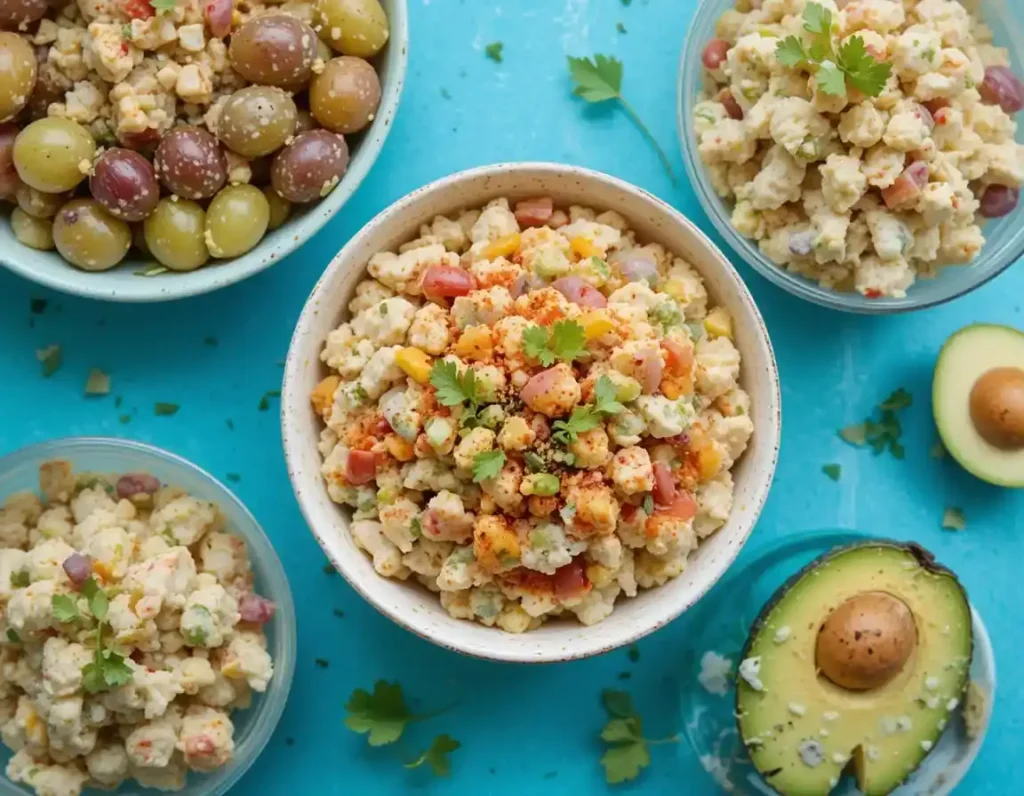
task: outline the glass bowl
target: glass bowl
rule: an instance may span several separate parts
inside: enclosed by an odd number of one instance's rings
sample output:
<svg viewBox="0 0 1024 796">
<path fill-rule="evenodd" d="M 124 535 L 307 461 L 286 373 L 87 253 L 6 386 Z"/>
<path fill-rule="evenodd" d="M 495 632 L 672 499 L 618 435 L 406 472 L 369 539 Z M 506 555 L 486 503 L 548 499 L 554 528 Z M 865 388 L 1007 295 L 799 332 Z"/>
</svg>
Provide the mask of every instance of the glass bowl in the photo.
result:
<svg viewBox="0 0 1024 796">
<path fill-rule="evenodd" d="M 705 772 L 720 787 L 737 796 L 757 796 L 776 793 L 757 773 L 739 738 L 735 713 L 736 699 L 734 668 L 738 663 L 752 625 L 776 590 L 813 560 L 832 549 L 879 538 L 842 528 L 789 534 L 784 541 L 773 540 L 745 553 L 741 566 L 716 585 L 694 614 L 686 618 L 688 643 L 682 664 L 683 683 L 679 722 L 683 735 Z M 960 709 L 925 760 L 906 782 L 894 791 L 892 796 L 948 796 L 965 775 L 981 749 L 989 723 L 996 690 L 996 672 L 994 654 L 990 638 L 979 614 L 971 607 L 974 650 L 969 676 L 986 696 L 978 734 L 968 738 Z M 842 796 L 859 794 L 851 777 L 845 776 L 833 793 Z M 709 656 L 713 654 L 725 659 L 729 672 L 724 681 L 714 677 L 721 662 Z"/>
<path fill-rule="evenodd" d="M 164 483 L 182 487 L 190 493 L 217 504 L 227 520 L 227 529 L 243 538 L 247 545 L 257 590 L 277 604 L 276 616 L 264 627 L 275 671 L 265 694 L 254 694 L 251 708 L 232 712 L 231 718 L 235 728 L 235 746 L 233 758 L 228 764 L 209 774 L 190 773 L 184 789 L 175 792 L 184 796 L 222 796 L 236 783 L 257 758 L 270 738 L 284 710 L 294 674 L 296 650 L 296 626 L 294 606 L 286 575 L 272 544 L 255 519 L 237 498 L 211 475 L 193 464 L 173 454 L 151 446 L 121 439 L 80 437 L 53 440 L 23 448 L 0 459 L 0 502 L 13 493 L 26 490 L 38 492 L 38 469 L 41 463 L 57 458 L 70 460 L 77 471 L 119 472 L 140 471 L 152 473 Z M 0 796 L 23 796 L 34 791 L 0 775 Z M 144 788 L 133 781 L 127 781 L 115 792 L 124 796 L 156 796 L 160 791 Z M 10 750 L 0 745 L 0 773 L 11 755 Z M 102 792 L 89 789 L 85 793 L 98 794 Z"/>
<path fill-rule="evenodd" d="M 919 280 L 909 288 L 905 298 L 867 298 L 856 292 L 842 292 L 819 286 L 816 282 L 785 270 L 761 253 L 756 243 L 737 232 L 730 223 L 731 205 L 716 194 L 697 150 L 697 140 L 693 125 L 693 110 L 703 85 L 702 51 L 707 41 L 715 37 L 715 23 L 723 12 L 735 5 L 734 0 L 703 0 L 696 11 L 683 46 L 678 80 L 677 119 L 683 158 L 688 176 L 700 203 L 717 230 L 737 254 L 763 276 L 796 296 L 832 309 L 863 314 L 889 314 L 922 309 L 940 304 L 970 292 L 995 277 L 1024 254 L 1024 202 L 1007 216 L 989 221 L 983 229 L 986 242 L 978 257 L 969 265 L 947 267 L 932 278 Z M 1011 63 L 1016 74 L 1023 76 L 1024 31 L 1018 10 L 1015 14 L 1006 0 L 985 0 L 980 4 L 982 21 L 994 30 L 996 43 L 1009 49 Z"/>
</svg>

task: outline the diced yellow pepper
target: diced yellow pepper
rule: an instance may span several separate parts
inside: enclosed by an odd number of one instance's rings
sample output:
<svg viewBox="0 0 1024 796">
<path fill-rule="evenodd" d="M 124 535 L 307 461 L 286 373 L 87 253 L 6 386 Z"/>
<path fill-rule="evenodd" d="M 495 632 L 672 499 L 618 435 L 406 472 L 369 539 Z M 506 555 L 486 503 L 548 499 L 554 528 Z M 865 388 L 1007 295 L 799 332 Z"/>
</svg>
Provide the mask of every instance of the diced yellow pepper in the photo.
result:
<svg viewBox="0 0 1024 796">
<path fill-rule="evenodd" d="M 587 578 L 595 589 L 600 589 L 610 585 L 614 579 L 615 571 L 600 564 L 592 563 L 586 566 L 586 572 Z"/>
<path fill-rule="evenodd" d="M 404 462 L 412 461 L 415 457 L 414 448 L 410 442 L 401 437 L 396 434 L 389 434 L 384 441 L 385 447 L 389 454 L 399 461 Z"/>
<path fill-rule="evenodd" d="M 713 337 L 724 337 L 731 340 L 733 339 L 733 326 L 731 317 L 726 309 L 722 307 L 716 307 L 710 311 L 704 321 L 704 327 L 707 333 Z"/>
<path fill-rule="evenodd" d="M 517 232 L 500 238 L 490 243 L 482 249 L 481 253 L 482 257 L 488 260 L 492 260 L 498 257 L 506 257 L 510 256 L 519 250 L 521 243 L 521 235 Z"/>
<path fill-rule="evenodd" d="M 674 299 L 685 303 L 688 299 L 685 284 L 682 280 L 674 278 L 666 281 L 661 290 Z"/>
<path fill-rule="evenodd" d="M 698 465 L 700 481 L 705 482 L 709 481 L 717 475 L 721 469 L 722 463 L 722 457 L 719 448 L 709 444 L 699 449 L 697 453 L 698 459 Z"/>
<path fill-rule="evenodd" d="M 340 377 L 336 375 L 331 375 L 322 380 L 313 391 L 311 395 L 311 401 L 315 410 L 322 418 L 327 419 L 333 404 L 334 395 L 340 383 Z"/>
<path fill-rule="evenodd" d="M 466 328 L 454 346 L 454 353 L 461 358 L 479 361 L 489 360 L 493 353 L 493 341 L 490 327 L 480 325 Z"/>
<path fill-rule="evenodd" d="M 582 237 L 575 237 L 570 242 L 571 249 L 577 256 L 580 260 L 592 257 L 601 257 L 603 253 L 590 239 Z"/>
<path fill-rule="evenodd" d="M 399 368 L 415 381 L 420 384 L 425 384 L 429 381 L 431 369 L 431 358 L 423 351 L 414 347 L 404 347 L 396 354 L 395 361 Z"/>
<path fill-rule="evenodd" d="M 577 321 L 584 327 L 585 337 L 588 341 L 593 341 L 603 336 L 615 328 L 614 322 L 605 314 L 599 311 L 589 311 L 582 314 Z"/>
</svg>

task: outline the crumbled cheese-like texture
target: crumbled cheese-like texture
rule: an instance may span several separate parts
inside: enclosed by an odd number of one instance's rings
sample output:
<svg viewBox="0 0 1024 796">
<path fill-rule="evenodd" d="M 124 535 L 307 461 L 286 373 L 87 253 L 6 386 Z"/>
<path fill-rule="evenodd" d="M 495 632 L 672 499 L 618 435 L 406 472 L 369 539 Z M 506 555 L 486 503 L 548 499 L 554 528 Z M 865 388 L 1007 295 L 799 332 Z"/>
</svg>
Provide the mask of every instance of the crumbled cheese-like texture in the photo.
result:
<svg viewBox="0 0 1024 796">
<path fill-rule="evenodd" d="M 753 434 L 749 397 L 740 384 L 742 365 L 729 314 L 710 299 L 700 274 L 687 260 L 656 243 L 641 240 L 619 214 L 580 206 L 556 208 L 550 198 L 540 197 L 513 206 L 502 197 L 481 208 L 431 220 L 396 251 L 374 253 L 348 307 L 350 318 L 328 334 L 321 356 L 325 376 L 310 398 L 325 424 L 322 471 L 331 499 L 353 511 L 352 536 L 381 576 L 418 582 L 435 592 L 450 615 L 511 632 L 530 630 L 557 616 L 591 625 L 610 616 L 618 600 L 664 584 L 687 568 L 700 542 L 729 521 L 735 488 L 731 473 Z M 569 323 L 582 327 L 587 356 L 543 364 L 530 347 L 536 332 Z M 463 376 L 473 370 L 477 408 L 442 405 L 429 375 L 444 360 Z M 595 424 L 567 440 L 559 426 L 584 406 L 594 407 L 596 386 L 610 381 L 621 409 L 598 414 Z M 474 465 L 483 455 L 501 463 L 491 478 L 474 481 Z"/>
<path fill-rule="evenodd" d="M 702 657 L 701 662 L 701 670 L 698 676 L 699 683 L 709 693 L 720 696 L 725 696 L 729 689 L 729 681 L 733 668 L 731 660 L 720 655 L 713 651 L 706 651 Z"/>
<path fill-rule="evenodd" d="M 987 67 L 1009 65 L 1007 49 L 993 45 L 992 30 L 981 21 L 978 4 L 945 0 L 860 0 L 846 4 L 824 3 L 831 11 L 833 36 L 838 44 L 858 34 L 873 56 L 892 65 L 892 74 L 878 97 L 867 97 L 849 86 L 845 98 L 822 94 L 804 66 L 786 67 L 776 57 L 777 44 L 789 36 L 804 37 L 802 16 L 808 0 L 744 3 L 726 11 L 719 21 L 716 34 L 729 46 L 725 60 L 713 70 L 705 69 L 705 88 L 693 112 L 699 152 L 717 194 L 732 204 L 731 223 L 742 235 L 756 241 L 762 253 L 777 265 L 831 289 L 858 292 L 870 298 L 902 297 L 917 279 L 934 276 L 942 266 L 968 264 L 978 256 L 984 242 L 979 196 L 992 183 L 1018 189 L 1024 176 L 1024 146 L 1015 142 L 1016 122 L 998 105 L 986 103 L 979 92 Z"/>
<path fill-rule="evenodd" d="M 15 753 L 6 767 L 7 776 L 44 796 L 78 796 L 85 788 L 111 790 L 132 779 L 144 786 L 174 791 L 184 787 L 187 770 L 208 772 L 230 761 L 234 747 L 231 711 L 249 705 L 252 691 L 264 691 L 274 672 L 265 636 L 250 607 L 243 621 L 241 607 L 257 601 L 245 542 L 225 528 L 225 519 L 215 505 L 170 486 L 129 495 L 124 477 L 73 473 L 67 461 L 52 461 L 41 467 L 42 499 L 26 492 L 9 497 L 0 509 L 0 526 L 6 530 L 0 555 L 0 737 Z M 123 657 L 131 678 L 123 685 L 90 692 L 83 687 L 84 669 L 95 661 L 96 622 L 89 613 L 88 602 L 64 570 L 63 563 L 75 553 L 90 559 L 93 580 L 109 596 L 104 646 Z M 66 598 L 75 604 L 83 618 L 64 623 L 55 616 L 54 598 Z"/>
<path fill-rule="evenodd" d="M 755 657 L 744 659 L 739 666 L 738 672 L 740 677 L 752 688 L 757 691 L 764 691 L 763 683 L 759 677 L 761 661 L 760 656 Z"/>
</svg>

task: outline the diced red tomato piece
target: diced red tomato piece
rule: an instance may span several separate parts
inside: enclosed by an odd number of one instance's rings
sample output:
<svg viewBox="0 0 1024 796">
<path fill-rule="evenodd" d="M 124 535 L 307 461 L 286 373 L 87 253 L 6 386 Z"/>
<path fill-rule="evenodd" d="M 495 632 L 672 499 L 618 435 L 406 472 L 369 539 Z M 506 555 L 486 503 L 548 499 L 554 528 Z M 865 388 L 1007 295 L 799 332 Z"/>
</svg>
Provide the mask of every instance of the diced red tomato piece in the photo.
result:
<svg viewBox="0 0 1024 796">
<path fill-rule="evenodd" d="M 654 476 L 654 480 L 653 497 L 656 504 L 660 506 L 669 506 L 675 503 L 677 496 L 677 490 L 674 477 L 670 468 L 665 464 L 661 462 L 655 462 L 653 466 Z"/>
<path fill-rule="evenodd" d="M 879 298 L 883 295 L 880 290 L 875 288 L 868 288 L 864 293 L 866 298 Z"/>
<path fill-rule="evenodd" d="M 675 517 L 687 521 L 691 519 L 696 515 L 697 505 L 694 499 L 689 493 L 683 491 L 678 493 L 674 501 L 669 505 L 656 511 L 657 515 L 668 516 Z"/>
<path fill-rule="evenodd" d="M 470 293 L 474 287 L 474 278 L 469 272 L 457 267 L 442 265 L 433 265 L 428 268 L 423 276 L 422 287 L 424 294 L 428 299 L 435 300 L 464 296 Z"/>
<path fill-rule="evenodd" d="M 578 556 L 569 563 L 557 569 L 553 577 L 553 583 L 556 597 L 563 601 L 580 595 L 590 589 L 590 584 L 587 578 L 582 557 Z"/>
<path fill-rule="evenodd" d="M 147 19 L 154 16 L 155 12 L 148 0 L 121 0 L 121 9 L 126 16 L 132 19 Z"/>
<path fill-rule="evenodd" d="M 345 479 L 353 485 L 363 485 L 373 480 L 376 472 L 377 458 L 376 454 L 370 451 L 353 450 L 349 452 L 346 464 Z"/>
</svg>

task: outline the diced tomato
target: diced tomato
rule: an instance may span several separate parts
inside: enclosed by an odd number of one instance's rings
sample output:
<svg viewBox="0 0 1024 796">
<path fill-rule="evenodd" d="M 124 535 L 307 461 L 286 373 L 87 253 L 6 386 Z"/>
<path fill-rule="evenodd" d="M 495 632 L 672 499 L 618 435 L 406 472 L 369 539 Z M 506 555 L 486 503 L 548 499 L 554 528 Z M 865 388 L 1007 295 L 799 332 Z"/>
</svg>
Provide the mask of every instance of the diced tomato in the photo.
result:
<svg viewBox="0 0 1024 796">
<path fill-rule="evenodd" d="M 673 505 L 677 498 L 677 491 L 674 477 L 670 468 L 665 464 L 661 462 L 655 462 L 653 466 L 654 476 L 654 480 L 653 497 L 656 504 L 660 506 L 669 506 Z"/>
<path fill-rule="evenodd" d="M 382 437 L 392 432 L 392 428 L 388 422 L 384 417 L 380 417 L 376 422 L 373 431 L 376 436 Z"/>
<path fill-rule="evenodd" d="M 371 482 L 375 476 L 377 461 L 377 455 L 370 451 L 353 450 L 349 452 L 346 464 L 345 479 L 353 485 L 361 485 Z"/>
<path fill-rule="evenodd" d="M 684 491 L 678 493 L 671 505 L 658 509 L 655 514 L 659 515 L 675 517 L 687 521 L 694 517 L 697 509 L 697 505 L 693 497 L 688 493 Z"/>
<path fill-rule="evenodd" d="M 433 265 L 428 268 L 423 276 L 422 287 L 424 295 L 429 299 L 434 300 L 464 296 L 470 293 L 474 287 L 474 278 L 469 272 L 457 267 L 442 265 Z"/>
<path fill-rule="evenodd" d="M 683 375 L 689 372 L 693 364 L 694 352 L 693 347 L 682 344 L 669 338 L 664 338 L 661 343 L 666 352 L 666 369 L 669 374 L 676 375 Z"/>
<path fill-rule="evenodd" d="M 553 583 L 556 597 L 560 600 L 566 600 L 576 597 L 590 589 L 590 584 L 586 576 L 582 557 L 578 556 L 569 563 L 557 569 L 553 577 Z"/>
<path fill-rule="evenodd" d="M 628 523 L 632 522 L 638 510 L 636 506 L 627 503 L 623 505 L 620 514 L 621 519 L 625 522 Z"/>
<path fill-rule="evenodd" d="M 897 208 L 908 205 L 914 201 L 920 193 L 922 188 L 927 184 L 929 177 L 929 168 L 927 162 L 920 159 L 910 164 L 896 180 L 892 185 L 882 190 L 882 197 L 885 204 L 888 208 Z"/>
<path fill-rule="evenodd" d="M 865 291 L 864 294 L 866 298 L 879 298 L 883 295 L 879 289 L 871 288 Z"/>
<path fill-rule="evenodd" d="M 121 0 L 121 8 L 124 14 L 131 19 L 147 19 L 154 16 L 155 12 L 148 0 Z"/>
</svg>

